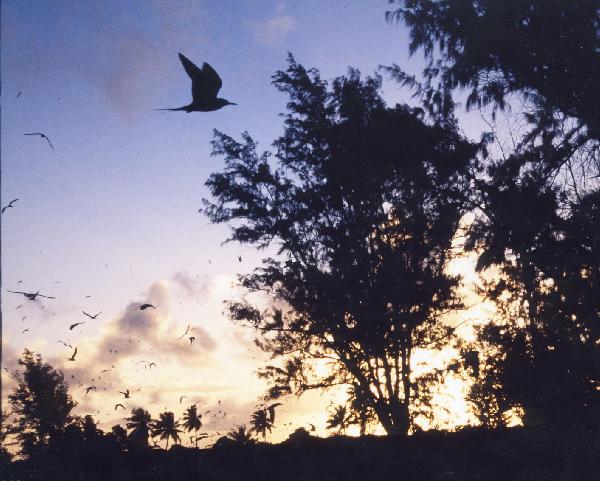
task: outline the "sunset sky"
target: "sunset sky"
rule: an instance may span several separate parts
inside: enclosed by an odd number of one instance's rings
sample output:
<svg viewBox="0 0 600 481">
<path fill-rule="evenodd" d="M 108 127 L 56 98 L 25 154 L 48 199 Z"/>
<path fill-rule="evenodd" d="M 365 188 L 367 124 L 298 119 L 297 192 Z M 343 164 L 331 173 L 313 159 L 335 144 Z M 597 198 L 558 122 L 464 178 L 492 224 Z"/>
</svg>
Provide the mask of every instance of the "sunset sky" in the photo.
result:
<svg viewBox="0 0 600 481">
<path fill-rule="evenodd" d="M 303 65 L 320 69 L 323 78 L 331 79 L 355 65 L 366 75 L 394 62 L 417 74 L 423 65 L 418 58 L 408 59 L 406 29 L 385 22 L 386 1 L 199 1 L 110 1 L 96 2 L 4 0 L 2 4 L 2 144 L 2 207 L 16 197 L 19 201 L 2 215 L 2 260 L 3 366 L 13 369 L 24 347 L 41 353 L 46 361 L 63 370 L 78 404 L 75 414 L 92 414 L 107 430 L 125 415 L 112 407 L 122 401 L 128 411 L 140 405 L 156 416 L 167 407 L 179 416 L 190 402 L 201 401 L 200 411 L 212 410 L 205 418 L 207 432 L 222 432 L 246 422 L 265 389 L 254 373 L 267 359 L 252 346 L 252 330 L 233 325 L 223 313 L 223 301 L 242 295 L 233 285 L 237 274 L 247 272 L 259 265 L 260 255 L 247 245 L 223 244 L 229 234 L 226 226 L 214 226 L 197 210 L 208 193 L 203 184 L 211 173 L 222 169 L 222 158 L 210 157 L 213 128 L 237 137 L 245 129 L 265 148 L 283 131 L 279 113 L 285 110 L 286 97 L 269 84 L 272 73 L 285 67 L 288 50 Z M 210 113 L 157 112 L 153 109 L 182 106 L 190 102 L 190 81 L 176 56 L 180 51 L 195 63 L 209 62 L 224 80 L 220 95 L 238 104 Z M 271 440 L 285 439 L 295 428 L 314 423 L 319 434 L 325 434 L 326 407 L 332 401 L 340 401 L 343 393 L 314 394 L 283 405 Z M 410 94 L 386 79 L 383 96 L 391 104 L 410 100 Z M 42 293 L 57 298 L 33 302 L 5 289 Z M 469 117 L 461 117 L 466 135 L 478 133 Z M 194 328 L 195 343 L 179 338 L 189 324 Z M 45 132 L 56 150 L 40 138 L 23 135 L 29 132 Z M 66 361 L 73 351 L 58 341 L 79 347 L 76 362 Z M 15 384 L 3 373 L 4 397 Z M 469 262 L 462 260 L 457 272 L 469 274 Z M 485 314 L 482 309 L 467 314 L 480 321 Z M 157 309 L 138 310 L 145 301 L 157 305 Z M 132 390 L 131 399 L 124 400 L 118 390 Z M 81 314 L 102 312 L 95 321 Z M 87 321 L 69 332 L 70 323 Z M 98 387 L 86 397 L 86 386 Z M 157 363 L 150 370 L 143 361 Z"/>
</svg>

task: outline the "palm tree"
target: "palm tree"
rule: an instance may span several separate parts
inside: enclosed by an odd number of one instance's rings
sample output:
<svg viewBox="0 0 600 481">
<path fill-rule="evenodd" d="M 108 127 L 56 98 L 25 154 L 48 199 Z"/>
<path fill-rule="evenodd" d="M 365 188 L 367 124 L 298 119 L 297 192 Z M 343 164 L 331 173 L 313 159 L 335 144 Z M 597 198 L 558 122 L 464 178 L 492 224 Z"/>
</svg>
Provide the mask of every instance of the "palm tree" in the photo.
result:
<svg viewBox="0 0 600 481">
<path fill-rule="evenodd" d="M 327 428 L 332 429 L 339 428 L 339 432 L 345 433 L 346 428 L 350 425 L 350 417 L 347 412 L 347 408 L 342 405 L 335 407 L 333 413 L 330 413 L 330 417 L 327 421 Z"/>
<path fill-rule="evenodd" d="M 246 425 L 238 425 L 227 433 L 227 438 L 233 441 L 236 446 L 246 446 L 254 443 L 255 441 L 252 437 L 251 431 L 247 430 Z"/>
<path fill-rule="evenodd" d="M 265 407 L 256 411 L 252 415 L 251 420 L 252 426 L 252 430 L 258 434 L 262 435 L 263 439 L 266 439 L 266 433 L 267 429 L 270 433 L 274 425 L 269 414 L 269 412 Z"/>
<path fill-rule="evenodd" d="M 159 440 L 166 440 L 166 449 L 168 449 L 169 439 L 172 438 L 178 444 L 180 441 L 179 433 L 181 432 L 179 421 L 176 421 L 174 417 L 174 413 L 166 411 L 167 412 L 160 413 L 158 420 L 153 421 L 152 430 L 152 436 L 159 436 Z"/>
<path fill-rule="evenodd" d="M 125 419 L 128 421 L 125 427 L 132 430 L 128 437 L 133 444 L 139 447 L 147 447 L 148 445 L 149 432 L 151 421 L 151 417 L 150 413 L 142 408 L 134 408 L 131 412 L 131 416 Z"/>
<path fill-rule="evenodd" d="M 193 406 L 188 407 L 186 411 L 183 416 L 183 428 L 188 432 L 194 431 L 197 432 L 202 426 L 201 419 L 202 415 L 197 413 L 197 409 L 196 405 L 191 405 Z"/>
</svg>

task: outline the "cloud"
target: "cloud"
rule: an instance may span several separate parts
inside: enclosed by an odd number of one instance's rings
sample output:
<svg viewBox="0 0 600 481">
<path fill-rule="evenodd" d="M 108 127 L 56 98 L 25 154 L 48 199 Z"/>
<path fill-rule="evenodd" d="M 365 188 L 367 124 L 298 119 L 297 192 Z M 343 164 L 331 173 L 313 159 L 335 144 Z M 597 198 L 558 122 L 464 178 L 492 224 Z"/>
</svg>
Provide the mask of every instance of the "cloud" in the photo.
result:
<svg viewBox="0 0 600 481">
<path fill-rule="evenodd" d="M 285 13 L 283 5 L 280 4 L 276 9 L 275 15 L 263 21 L 259 22 L 254 25 L 255 37 L 256 41 L 265 45 L 275 45 L 283 42 L 290 33 L 296 29 L 296 20 L 294 16 Z"/>
<path fill-rule="evenodd" d="M 186 271 L 181 271 L 174 274 L 172 278 L 173 282 L 184 290 L 188 297 L 198 300 L 205 298 L 209 291 L 208 283 L 204 280 L 200 279 L 198 275 L 194 277 Z"/>
</svg>

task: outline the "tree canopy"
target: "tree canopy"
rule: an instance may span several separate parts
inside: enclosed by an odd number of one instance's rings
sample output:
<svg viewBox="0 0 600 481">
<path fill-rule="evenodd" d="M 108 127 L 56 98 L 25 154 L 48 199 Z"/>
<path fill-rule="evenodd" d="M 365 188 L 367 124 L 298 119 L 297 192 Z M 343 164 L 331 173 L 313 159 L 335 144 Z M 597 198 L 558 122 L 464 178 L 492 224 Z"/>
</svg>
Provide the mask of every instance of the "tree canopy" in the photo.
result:
<svg viewBox="0 0 600 481">
<path fill-rule="evenodd" d="M 262 266 L 240 280 L 250 292 L 266 293 L 275 300 L 271 309 L 261 310 L 247 302 L 233 302 L 230 307 L 233 318 L 252 324 L 259 332 L 259 345 L 282 362 L 271 365 L 261 373 L 270 381 L 270 398 L 338 385 L 349 386 L 365 412 L 375 416 L 389 433 L 407 433 L 415 400 L 425 401 L 427 379 L 415 379 L 411 370 L 412 349 L 433 345 L 449 333 L 439 319 L 445 312 L 462 306 L 454 291 L 460 280 L 444 271 L 451 256 L 451 243 L 467 206 L 473 170 L 477 168 L 476 156 L 479 146 L 463 140 L 451 119 L 427 125 L 420 110 L 401 105 L 387 107 L 380 95 L 381 77 L 362 78 L 356 69 L 328 84 L 315 69 L 307 70 L 290 56 L 288 69 L 274 74 L 274 86 L 289 95 L 284 134 L 273 143 L 276 153 L 257 153 L 257 143 L 245 132 L 240 143 L 222 132 L 215 132 L 214 155 L 225 157 L 225 171 L 213 174 L 207 183 L 214 200 L 205 200 L 204 211 L 214 223 L 228 222 L 233 232 L 229 239 L 262 247 L 277 246 L 278 255 L 266 258 Z M 328 375 L 318 375 L 314 367 L 320 362 L 331 367 Z"/>
<path fill-rule="evenodd" d="M 40 355 L 35 355 L 30 350 L 25 350 L 22 358 L 17 362 L 24 368 L 22 372 L 18 371 L 14 374 L 18 384 L 17 388 L 9 395 L 9 400 L 15 420 L 17 436 L 26 455 L 46 446 L 64 430 L 68 423 L 72 420 L 71 411 L 76 404 L 68 393 L 68 388 L 62 373 L 43 361 Z"/>
</svg>

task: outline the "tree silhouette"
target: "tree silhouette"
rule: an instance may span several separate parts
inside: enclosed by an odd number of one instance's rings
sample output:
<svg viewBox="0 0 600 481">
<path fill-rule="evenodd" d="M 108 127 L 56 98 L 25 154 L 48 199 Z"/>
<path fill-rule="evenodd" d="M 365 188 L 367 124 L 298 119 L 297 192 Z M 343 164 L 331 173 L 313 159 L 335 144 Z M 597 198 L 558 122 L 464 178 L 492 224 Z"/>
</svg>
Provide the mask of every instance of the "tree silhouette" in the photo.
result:
<svg viewBox="0 0 600 481">
<path fill-rule="evenodd" d="M 194 431 L 198 431 L 202 426 L 202 420 L 201 422 L 202 415 L 197 413 L 197 405 L 192 405 L 186 409 L 186 411 L 183 416 L 183 428 L 188 432 Z"/>
<path fill-rule="evenodd" d="M 356 69 L 333 81 L 330 89 L 315 70 L 306 70 L 290 56 L 288 70 L 274 75 L 274 86 L 290 95 L 284 135 L 273 143 L 277 153 L 258 155 L 254 140 L 245 132 L 241 143 L 222 133 L 215 132 L 214 154 L 225 157 L 225 171 L 213 174 L 207 182 L 215 202 L 205 201 L 205 212 L 214 223 L 230 222 L 233 240 L 262 247 L 277 246 L 278 257 L 264 259 L 263 267 L 240 279 L 248 291 L 270 295 L 276 304 L 263 312 L 246 302 L 231 303 L 230 310 L 233 319 L 248 322 L 259 331 L 259 346 L 281 360 L 261 372 L 270 382 L 269 398 L 275 397 L 343 384 L 359 386 L 364 412 L 375 416 L 387 432 L 406 434 L 413 416 L 410 412 L 414 399 L 421 398 L 431 380 L 414 378 L 411 367 L 412 350 L 424 347 L 435 349 L 450 331 L 439 321 L 442 314 L 462 306 L 454 291 L 459 281 L 444 270 L 451 255 L 451 242 L 465 209 L 464 198 L 470 191 L 469 179 L 478 147 L 461 138 L 452 121 L 430 125 L 423 123 L 421 113 L 406 106 L 386 107 L 379 93 L 380 77 L 361 79 Z M 332 372 L 324 376 L 316 375 L 314 364 L 322 360 L 328 362 Z"/>
<path fill-rule="evenodd" d="M 327 421 L 327 429 L 337 429 L 343 434 L 344 434 L 351 421 L 351 418 L 346 407 L 346 406 L 341 405 L 339 406 L 335 406 L 333 412 L 330 413 L 330 416 Z"/>
<path fill-rule="evenodd" d="M 111 432 L 107 435 L 112 438 L 122 451 L 126 448 L 127 444 L 127 430 L 118 424 L 111 427 Z"/>
<path fill-rule="evenodd" d="M 227 432 L 227 437 L 234 442 L 236 446 L 240 447 L 247 446 L 255 443 L 255 441 L 252 435 L 251 431 L 247 430 L 246 425 L 239 425 Z"/>
<path fill-rule="evenodd" d="M 23 372 L 15 372 L 15 378 L 18 384 L 14 391 L 8 396 L 15 419 L 15 426 L 23 454 L 30 455 L 48 445 L 52 439 L 58 436 L 72 419 L 70 413 L 76 404 L 68 393 L 62 372 L 57 371 L 48 364 L 43 362 L 41 357 L 26 349 L 18 363 L 24 368 Z"/>
<path fill-rule="evenodd" d="M 495 301 L 499 310 L 498 320 L 480 331 L 479 340 L 490 353 L 483 362 L 482 376 L 474 385 L 470 397 L 479 410 L 485 425 L 502 425 L 502 413 L 511 408 L 524 408 L 524 422 L 558 424 L 580 423 L 598 408 L 598 357 L 600 345 L 597 285 L 598 260 L 597 253 L 600 156 L 600 104 L 596 84 L 600 69 L 598 25 L 600 16 L 597 3 L 584 0 L 562 1 L 525 0 L 516 2 L 496 2 L 492 0 L 441 1 L 437 2 L 397 0 L 400 7 L 387 17 L 405 21 L 411 32 L 411 53 L 421 49 L 428 62 L 421 82 L 395 66 L 389 70 L 403 83 L 413 85 L 433 115 L 442 118 L 454 109 L 453 94 L 457 89 L 469 89 L 467 108 L 490 106 L 494 116 L 499 109 L 512 108 L 526 126 L 521 136 L 511 140 L 513 148 L 488 163 L 486 176 L 478 182 L 481 202 L 466 247 L 479 252 L 478 271 L 494 266 L 500 274 L 486 284 L 482 294 Z"/>
<path fill-rule="evenodd" d="M 180 443 L 179 433 L 182 431 L 179 428 L 179 421 L 176 421 L 173 412 L 166 411 L 159 414 L 159 419 L 152 422 L 151 432 L 153 437 L 158 436 L 160 440 L 166 440 L 166 449 L 168 449 L 169 439 L 173 439 L 174 443 Z"/>
<path fill-rule="evenodd" d="M 565 160 L 582 149 L 588 152 L 584 161 L 599 168 L 597 151 L 600 138 L 600 103 L 597 93 L 597 79 L 600 75 L 598 23 L 600 19 L 597 3 L 584 0 L 530 0 L 503 2 L 492 0 L 443 1 L 413 0 L 394 0 L 401 7 L 388 13 L 388 19 L 403 20 L 409 28 L 411 37 L 410 50 L 412 54 L 420 48 L 429 62 L 423 72 L 424 84 L 420 84 L 397 67 L 392 70 L 401 81 L 417 86 L 424 99 L 437 110 L 452 109 L 452 92 L 457 89 L 470 91 L 466 104 L 468 108 L 486 105 L 503 108 L 518 96 L 527 103 L 524 118 L 532 126 L 523 139 L 530 148 L 524 159 L 538 162 L 538 167 L 553 169 L 564 164 Z"/>
<path fill-rule="evenodd" d="M 131 416 L 127 420 L 126 427 L 131 430 L 128 436 L 128 442 L 133 446 L 139 448 L 147 448 L 151 422 L 151 417 L 150 413 L 142 408 L 134 408 L 131 412 Z"/>
<path fill-rule="evenodd" d="M 270 418 L 268 410 L 264 408 L 261 408 L 254 412 L 251 417 L 252 430 L 263 437 L 263 440 L 266 439 L 266 433 L 267 431 L 271 432 L 274 425 Z"/>
</svg>

